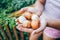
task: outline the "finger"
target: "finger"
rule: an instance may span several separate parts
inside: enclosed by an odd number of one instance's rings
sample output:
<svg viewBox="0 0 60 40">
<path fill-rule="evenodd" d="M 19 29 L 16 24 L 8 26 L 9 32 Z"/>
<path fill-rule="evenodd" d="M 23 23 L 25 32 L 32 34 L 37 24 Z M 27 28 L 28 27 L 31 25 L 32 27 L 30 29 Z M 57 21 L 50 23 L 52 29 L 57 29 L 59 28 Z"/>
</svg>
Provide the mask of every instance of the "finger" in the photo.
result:
<svg viewBox="0 0 60 40">
<path fill-rule="evenodd" d="M 35 29 L 32 33 L 33 36 L 36 32 Z"/>
<path fill-rule="evenodd" d="M 30 35 L 34 35 L 35 33 L 34 32 Z"/>
<path fill-rule="evenodd" d="M 20 20 L 18 18 L 14 21 L 18 22 Z"/>
<path fill-rule="evenodd" d="M 35 40 L 37 40 L 42 34 L 42 32 L 40 32 L 40 33 L 32 35 L 31 33 L 30 39 Z"/>
<path fill-rule="evenodd" d="M 45 29 L 47 24 L 47 22 L 45 18 L 41 17 L 40 20 L 40 24 L 41 22 L 40 26 L 39 30 L 40 28 L 40 32 L 41 31 Z"/>
<path fill-rule="evenodd" d="M 19 22 L 19 18 L 18 18 L 14 21 Z"/>
<path fill-rule="evenodd" d="M 43 32 L 41 32 L 34 35 L 38 37 L 41 36 Z"/>
<path fill-rule="evenodd" d="M 32 13 L 36 12 L 35 11 L 34 7 L 28 7 L 27 11 Z"/>
<path fill-rule="evenodd" d="M 37 34 L 40 35 L 43 33 L 43 32 L 42 31 Z"/>
<path fill-rule="evenodd" d="M 33 32 L 33 29 L 23 28 L 24 30 L 22 31 L 26 32 L 31 33 Z"/>
<path fill-rule="evenodd" d="M 19 30 L 25 32 L 32 33 L 33 30 L 31 29 L 20 27 L 19 26 Z"/>
<path fill-rule="evenodd" d="M 16 21 L 16 25 L 19 25 L 18 21 L 17 23 Z"/>
<path fill-rule="evenodd" d="M 20 24 L 16 27 L 19 31 L 21 29 L 22 25 L 23 24 Z"/>
<path fill-rule="evenodd" d="M 16 22 L 16 25 L 22 24 L 20 22 Z"/>
<path fill-rule="evenodd" d="M 25 7 L 20 10 L 22 12 L 23 12 L 27 11 L 28 7 Z"/>
<path fill-rule="evenodd" d="M 36 13 L 38 16 L 39 18 L 41 16 L 41 12 L 39 11 L 36 12 Z"/>
<path fill-rule="evenodd" d="M 20 24 L 18 17 L 16 20 L 15 20 L 17 25 Z"/>
<path fill-rule="evenodd" d="M 44 32 L 40 31 L 42 32 L 36 33 L 34 35 L 38 36 L 42 34 Z M 32 33 L 32 35 L 33 35 L 33 34 Z"/>
<path fill-rule="evenodd" d="M 27 11 L 27 7 L 26 7 L 24 8 L 23 8 L 16 12 L 16 15 L 20 15 L 19 16 L 26 11 Z"/>
<path fill-rule="evenodd" d="M 36 34 L 40 31 L 38 30 L 34 30 L 32 33 L 32 35 Z"/>
</svg>

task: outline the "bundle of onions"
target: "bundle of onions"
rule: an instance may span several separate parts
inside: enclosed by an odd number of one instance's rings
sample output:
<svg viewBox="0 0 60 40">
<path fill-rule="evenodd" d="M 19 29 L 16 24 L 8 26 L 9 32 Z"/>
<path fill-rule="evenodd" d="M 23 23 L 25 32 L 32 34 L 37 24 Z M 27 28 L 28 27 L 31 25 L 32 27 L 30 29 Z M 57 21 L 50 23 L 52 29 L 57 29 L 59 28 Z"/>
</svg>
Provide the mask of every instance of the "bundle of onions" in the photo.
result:
<svg viewBox="0 0 60 40">
<path fill-rule="evenodd" d="M 39 28 L 40 24 L 39 17 L 35 14 L 28 12 L 24 12 L 19 18 L 19 22 L 22 23 L 23 27 L 28 28 L 36 29 Z"/>
</svg>

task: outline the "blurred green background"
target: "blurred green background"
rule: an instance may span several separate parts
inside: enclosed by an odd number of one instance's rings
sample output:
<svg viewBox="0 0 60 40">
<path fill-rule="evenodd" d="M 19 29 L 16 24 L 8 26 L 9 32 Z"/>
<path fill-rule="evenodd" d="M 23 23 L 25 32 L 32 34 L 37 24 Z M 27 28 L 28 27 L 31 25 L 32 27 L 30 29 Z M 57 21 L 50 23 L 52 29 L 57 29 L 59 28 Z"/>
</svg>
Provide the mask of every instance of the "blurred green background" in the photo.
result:
<svg viewBox="0 0 60 40">
<path fill-rule="evenodd" d="M 0 36 L 2 38 L 2 40 L 6 40 L 6 37 L 4 37 L 8 34 L 6 31 L 7 30 L 7 25 L 10 31 L 13 39 L 13 40 L 16 40 L 13 30 L 14 27 L 16 27 L 15 19 L 16 19 L 16 17 L 10 17 L 12 13 L 11 13 L 21 9 L 21 8 L 31 5 L 35 3 L 35 0 L 0 0 Z M 24 32 L 24 38 L 25 40 L 28 40 L 28 33 Z M 18 34 L 19 40 L 21 40 L 21 38 L 19 34 L 21 33 L 17 30 L 17 34 Z M 7 36 L 8 40 L 10 40 L 9 37 Z M 43 39 L 41 38 L 41 40 Z M 39 40 L 40 40 L 40 37 Z M 4 34 L 4 33 L 6 33 Z M 7 34 L 5 35 L 5 34 Z M 4 31 L 4 32 L 3 31 Z"/>
</svg>

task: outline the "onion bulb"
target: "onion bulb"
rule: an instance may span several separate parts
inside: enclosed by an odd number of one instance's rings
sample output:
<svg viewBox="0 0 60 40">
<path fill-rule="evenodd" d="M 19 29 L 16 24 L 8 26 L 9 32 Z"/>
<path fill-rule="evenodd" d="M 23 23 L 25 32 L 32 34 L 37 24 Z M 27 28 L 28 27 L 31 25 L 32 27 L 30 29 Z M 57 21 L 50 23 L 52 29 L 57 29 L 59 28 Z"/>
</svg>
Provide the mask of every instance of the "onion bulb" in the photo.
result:
<svg viewBox="0 0 60 40">
<path fill-rule="evenodd" d="M 34 20 L 31 22 L 32 29 L 36 29 L 39 28 L 39 22 Z"/>
<path fill-rule="evenodd" d="M 22 23 L 23 27 L 28 28 L 32 27 L 31 26 L 31 22 L 27 20 Z"/>
<path fill-rule="evenodd" d="M 32 14 L 29 12 L 24 12 L 22 15 L 26 17 L 27 19 L 31 19 Z"/>
<path fill-rule="evenodd" d="M 21 16 L 18 18 L 20 23 L 22 23 L 27 19 L 23 16 Z"/>
<path fill-rule="evenodd" d="M 39 22 L 39 18 L 36 14 L 32 14 L 32 18 L 30 19 L 34 20 L 38 20 Z"/>
</svg>

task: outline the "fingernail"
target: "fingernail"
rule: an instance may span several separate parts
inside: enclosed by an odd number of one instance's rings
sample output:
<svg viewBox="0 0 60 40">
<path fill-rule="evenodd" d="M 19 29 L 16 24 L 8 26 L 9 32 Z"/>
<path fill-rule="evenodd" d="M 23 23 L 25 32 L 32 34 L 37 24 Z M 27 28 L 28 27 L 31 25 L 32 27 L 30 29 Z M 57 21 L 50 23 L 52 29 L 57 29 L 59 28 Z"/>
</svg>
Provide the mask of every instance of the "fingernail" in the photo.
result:
<svg viewBox="0 0 60 40">
<path fill-rule="evenodd" d="M 18 23 L 15 24 L 18 25 Z"/>
<path fill-rule="evenodd" d="M 18 26 L 15 27 L 18 28 Z"/>
<path fill-rule="evenodd" d="M 17 21 L 17 19 L 14 20 Z"/>
<path fill-rule="evenodd" d="M 19 30 L 22 30 L 22 28 L 19 28 Z"/>
</svg>

